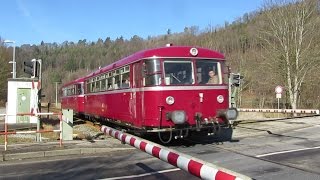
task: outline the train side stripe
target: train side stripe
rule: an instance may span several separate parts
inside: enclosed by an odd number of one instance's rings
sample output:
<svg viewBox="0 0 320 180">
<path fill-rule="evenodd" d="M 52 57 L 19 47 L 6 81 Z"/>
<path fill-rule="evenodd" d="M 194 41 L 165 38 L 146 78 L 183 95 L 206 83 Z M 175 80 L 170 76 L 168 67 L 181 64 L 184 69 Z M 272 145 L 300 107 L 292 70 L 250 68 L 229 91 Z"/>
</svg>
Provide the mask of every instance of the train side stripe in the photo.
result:
<svg viewBox="0 0 320 180">
<path fill-rule="evenodd" d="M 228 88 L 228 86 L 223 85 L 221 86 L 166 86 L 152 87 L 134 88 L 126 89 L 122 89 L 110 91 L 104 91 L 86 94 L 81 96 L 99 95 L 110 94 L 118 94 L 134 92 L 139 92 L 158 91 L 173 91 L 198 90 L 227 90 Z M 76 95 L 75 97 L 77 97 Z"/>
</svg>

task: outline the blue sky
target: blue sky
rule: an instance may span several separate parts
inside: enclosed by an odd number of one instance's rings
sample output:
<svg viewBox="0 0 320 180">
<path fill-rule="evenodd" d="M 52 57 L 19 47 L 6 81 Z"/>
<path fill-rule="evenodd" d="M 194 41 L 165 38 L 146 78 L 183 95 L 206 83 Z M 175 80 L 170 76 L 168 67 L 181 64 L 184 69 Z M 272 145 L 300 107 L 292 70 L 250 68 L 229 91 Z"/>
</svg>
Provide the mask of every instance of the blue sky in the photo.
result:
<svg viewBox="0 0 320 180">
<path fill-rule="evenodd" d="M 137 35 L 143 38 L 165 34 L 168 28 L 172 33 L 183 32 L 185 27 L 198 26 L 201 31 L 210 26 L 216 26 L 223 25 L 225 21 L 231 22 L 245 13 L 249 13 L 262 8 L 263 0 L 178 0 L 77 0 L 3 0 L 1 3 L 0 20 L 1 18 L 0 33 L 0 37 L 3 39 L 15 40 L 17 45 L 28 44 L 38 44 L 42 41 L 50 43 L 54 42 L 61 43 L 66 40 L 76 42 L 80 39 L 87 39 L 87 41 L 95 41 L 99 38 L 105 39 L 107 37 L 116 38 L 122 36 L 126 39 L 130 39 L 132 36 Z"/>
</svg>

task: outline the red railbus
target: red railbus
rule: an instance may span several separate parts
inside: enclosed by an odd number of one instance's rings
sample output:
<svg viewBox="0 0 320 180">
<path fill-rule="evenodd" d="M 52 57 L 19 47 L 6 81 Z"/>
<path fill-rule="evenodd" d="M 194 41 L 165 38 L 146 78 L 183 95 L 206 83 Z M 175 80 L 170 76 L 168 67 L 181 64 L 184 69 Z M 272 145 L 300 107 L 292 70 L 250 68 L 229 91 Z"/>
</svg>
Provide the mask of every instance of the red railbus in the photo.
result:
<svg viewBox="0 0 320 180">
<path fill-rule="evenodd" d="M 83 115 L 84 113 L 84 78 L 80 78 L 78 79 L 77 79 L 64 85 L 61 90 L 62 91 L 61 104 L 62 109 L 73 109 L 74 113 L 77 115 Z"/>
<path fill-rule="evenodd" d="M 170 46 L 140 51 L 132 55 L 115 62 L 100 69 L 83 78 L 84 82 L 84 114 L 89 117 L 94 117 L 106 121 L 120 125 L 135 132 L 146 133 L 157 133 L 162 142 L 168 142 L 175 138 L 182 138 L 189 135 L 190 131 L 197 132 L 208 132 L 208 134 L 214 134 L 221 127 L 229 127 L 229 120 L 233 120 L 237 117 L 237 113 L 236 109 L 229 109 L 228 84 L 228 69 L 226 65 L 225 57 L 220 52 L 198 47 L 176 46 Z M 215 74 L 214 81 L 210 74 Z"/>
</svg>

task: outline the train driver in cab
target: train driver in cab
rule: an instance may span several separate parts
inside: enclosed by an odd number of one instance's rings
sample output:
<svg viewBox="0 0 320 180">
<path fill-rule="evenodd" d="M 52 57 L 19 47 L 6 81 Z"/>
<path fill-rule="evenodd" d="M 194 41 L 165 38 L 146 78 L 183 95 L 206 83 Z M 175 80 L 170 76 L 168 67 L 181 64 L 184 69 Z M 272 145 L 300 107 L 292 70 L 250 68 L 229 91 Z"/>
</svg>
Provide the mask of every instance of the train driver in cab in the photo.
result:
<svg viewBox="0 0 320 180">
<path fill-rule="evenodd" d="M 219 84 L 219 79 L 214 70 L 210 70 L 208 74 L 209 75 L 209 79 L 207 83 L 208 84 Z"/>
</svg>

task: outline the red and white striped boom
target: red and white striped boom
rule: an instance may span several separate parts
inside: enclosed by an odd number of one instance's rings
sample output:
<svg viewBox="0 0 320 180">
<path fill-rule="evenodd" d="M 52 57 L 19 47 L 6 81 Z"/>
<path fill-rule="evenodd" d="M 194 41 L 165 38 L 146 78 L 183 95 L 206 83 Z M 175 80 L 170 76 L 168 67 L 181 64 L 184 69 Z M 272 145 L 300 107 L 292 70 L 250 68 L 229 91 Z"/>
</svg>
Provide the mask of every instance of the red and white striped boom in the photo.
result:
<svg viewBox="0 0 320 180">
<path fill-rule="evenodd" d="M 252 179 L 246 176 L 218 166 L 212 164 L 201 160 L 167 148 L 160 145 L 140 138 L 132 135 L 127 134 L 109 127 L 107 126 L 102 126 L 101 131 L 119 140 L 145 152 L 166 162 L 188 172 L 193 175 L 198 177 L 202 179 L 221 180 L 239 180 Z"/>
</svg>

